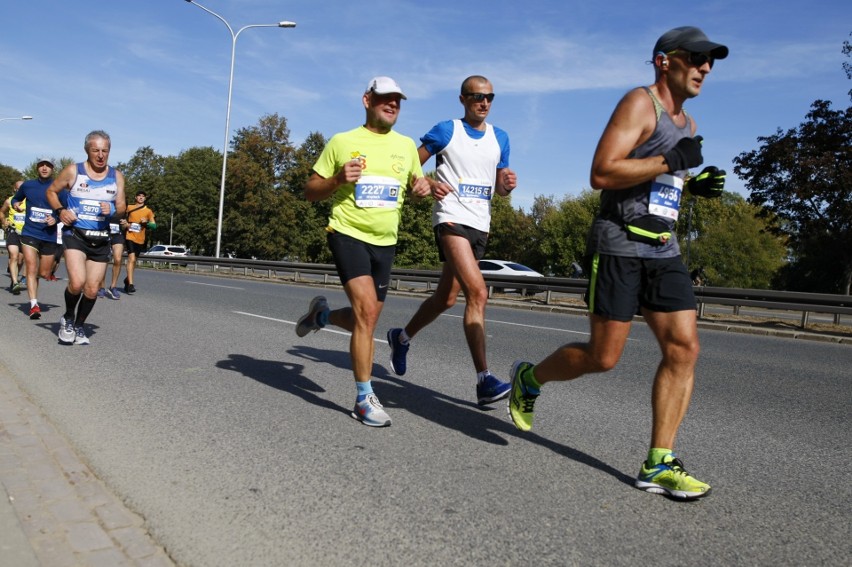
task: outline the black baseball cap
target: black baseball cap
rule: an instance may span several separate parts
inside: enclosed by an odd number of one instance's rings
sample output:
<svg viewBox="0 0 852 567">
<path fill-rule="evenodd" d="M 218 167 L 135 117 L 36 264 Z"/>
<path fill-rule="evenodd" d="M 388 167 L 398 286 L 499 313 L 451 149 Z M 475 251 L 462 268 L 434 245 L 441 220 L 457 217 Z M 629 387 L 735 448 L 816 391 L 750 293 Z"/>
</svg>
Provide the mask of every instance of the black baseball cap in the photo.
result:
<svg viewBox="0 0 852 567">
<path fill-rule="evenodd" d="M 697 27 L 689 26 L 682 26 L 670 30 L 664 33 L 657 41 L 654 47 L 652 55 L 652 61 L 658 52 L 668 53 L 678 49 L 682 49 L 690 52 L 705 53 L 709 52 L 714 59 L 725 59 L 728 55 L 729 51 L 727 46 L 710 41 L 704 32 Z"/>
</svg>

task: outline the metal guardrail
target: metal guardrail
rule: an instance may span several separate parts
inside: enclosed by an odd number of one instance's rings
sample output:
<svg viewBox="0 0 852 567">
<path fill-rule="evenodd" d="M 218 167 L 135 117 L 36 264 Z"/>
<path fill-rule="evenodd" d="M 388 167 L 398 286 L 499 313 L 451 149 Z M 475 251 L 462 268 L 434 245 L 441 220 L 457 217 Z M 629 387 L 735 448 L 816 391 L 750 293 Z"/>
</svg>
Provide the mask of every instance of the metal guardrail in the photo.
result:
<svg viewBox="0 0 852 567">
<path fill-rule="evenodd" d="M 841 295 L 699 286 L 694 288 L 699 307 L 699 318 L 704 317 L 706 305 L 721 305 L 734 307 L 734 314 L 739 314 L 740 307 L 752 307 L 774 310 L 802 312 L 801 327 L 806 328 L 811 313 L 834 314 L 835 324 L 840 324 L 840 315 L 852 316 L 852 296 Z M 177 264 L 196 271 L 203 266 L 215 272 L 226 270 L 230 273 L 238 273 L 273 278 L 288 277 L 298 282 L 319 282 L 326 284 L 339 283 L 335 267 L 329 264 L 312 264 L 229 258 L 217 258 L 198 256 L 150 256 L 142 254 L 139 261 L 155 264 Z M 558 302 L 558 296 L 566 295 L 582 298 L 586 291 L 587 281 L 583 279 L 552 277 L 534 278 L 515 276 L 486 276 L 486 282 L 489 287 L 489 297 L 498 289 L 515 289 L 526 295 L 544 293 L 544 303 L 549 306 Z M 392 274 L 392 287 L 398 291 L 405 283 L 423 285 L 426 290 L 437 284 L 441 272 L 433 270 L 393 269 Z"/>
</svg>

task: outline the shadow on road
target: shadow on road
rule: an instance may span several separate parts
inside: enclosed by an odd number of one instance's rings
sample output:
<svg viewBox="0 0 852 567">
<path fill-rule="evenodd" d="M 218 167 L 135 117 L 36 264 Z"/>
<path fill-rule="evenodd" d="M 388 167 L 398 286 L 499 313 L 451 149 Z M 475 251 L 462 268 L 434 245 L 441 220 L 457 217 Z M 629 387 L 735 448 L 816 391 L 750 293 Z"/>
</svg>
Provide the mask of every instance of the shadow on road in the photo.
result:
<svg viewBox="0 0 852 567">
<path fill-rule="evenodd" d="M 385 367 L 374 363 L 373 377 L 382 380 L 372 383 L 376 392 L 386 409 L 400 408 L 440 426 L 457 431 L 474 439 L 487 443 L 506 446 L 510 443 L 505 437 L 513 437 L 536 444 L 574 461 L 581 463 L 610 475 L 620 482 L 633 486 L 634 478 L 588 454 L 533 433 L 520 433 L 507 418 L 503 400 L 492 406 L 480 406 L 472 401 L 459 399 L 397 377 L 389 373 Z M 323 388 L 303 375 L 304 366 L 275 360 L 260 360 L 232 353 L 228 359 L 217 363 L 218 368 L 240 372 L 247 377 L 285 392 L 291 393 L 314 405 L 348 414 L 349 410 L 317 395 L 326 392 Z M 297 345 L 286 352 L 294 357 L 329 364 L 341 369 L 351 370 L 351 362 L 349 352 L 326 350 Z"/>
<path fill-rule="evenodd" d="M 216 362 L 216 368 L 238 372 L 251 379 L 282 391 L 295 395 L 312 404 L 349 415 L 350 410 L 321 397 L 316 394 L 325 392 L 324 388 L 307 378 L 303 376 L 304 365 L 292 364 L 275 360 L 262 360 L 239 354 L 230 354 L 228 359 Z"/>
</svg>

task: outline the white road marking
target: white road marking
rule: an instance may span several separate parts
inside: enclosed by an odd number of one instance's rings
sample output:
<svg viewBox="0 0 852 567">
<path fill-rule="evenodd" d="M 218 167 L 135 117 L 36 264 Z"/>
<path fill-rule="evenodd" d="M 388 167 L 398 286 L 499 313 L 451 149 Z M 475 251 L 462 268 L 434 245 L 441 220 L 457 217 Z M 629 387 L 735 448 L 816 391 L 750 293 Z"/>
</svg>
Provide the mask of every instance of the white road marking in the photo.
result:
<svg viewBox="0 0 852 567">
<path fill-rule="evenodd" d="M 245 288 L 241 287 L 214 284 L 192 281 L 186 281 L 186 283 L 190 284 L 221 288 L 238 290 L 242 290 Z"/>
<path fill-rule="evenodd" d="M 559 328 L 544 327 L 536 325 L 520 324 L 520 323 L 498 320 L 486 319 L 485 321 L 489 323 L 493 323 L 530 328 L 544 330 L 563 332 L 567 333 L 585 335 L 590 335 L 589 332 L 576 331 Z M 461 319 L 463 318 L 463 316 L 450 314 L 445 314 L 445 316 Z"/>
<path fill-rule="evenodd" d="M 290 321 L 256 314 L 238 311 L 233 311 L 233 313 L 277 322 L 294 325 L 295 326 L 297 322 Z M 336 329 L 323 328 L 319 331 L 343 335 L 347 337 L 352 335 L 347 331 L 336 330 Z M 382 344 L 386 343 L 386 339 L 374 338 L 374 341 Z"/>
</svg>

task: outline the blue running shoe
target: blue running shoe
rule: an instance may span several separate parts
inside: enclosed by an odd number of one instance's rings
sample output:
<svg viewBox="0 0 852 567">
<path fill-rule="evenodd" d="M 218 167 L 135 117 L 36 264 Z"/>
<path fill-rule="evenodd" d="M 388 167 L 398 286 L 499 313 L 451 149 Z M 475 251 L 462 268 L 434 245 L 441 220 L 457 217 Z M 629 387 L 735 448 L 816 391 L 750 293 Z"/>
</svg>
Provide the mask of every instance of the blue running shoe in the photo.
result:
<svg viewBox="0 0 852 567">
<path fill-rule="evenodd" d="M 511 384 L 501 381 L 493 375 L 489 373 L 482 381 L 478 382 L 476 387 L 478 402 L 479 406 L 493 403 L 506 398 L 509 394 L 511 390 Z"/>
<path fill-rule="evenodd" d="M 374 393 L 369 393 L 363 401 L 356 403 L 351 416 L 364 424 L 373 427 L 383 427 L 391 425 L 391 420 L 387 413 L 383 410 L 383 407 Z"/>
<path fill-rule="evenodd" d="M 97 293 L 97 297 L 100 298 L 105 298 L 106 296 L 106 292 L 105 288 L 100 288 Z"/>
<path fill-rule="evenodd" d="M 391 368 L 396 375 L 401 376 L 405 375 L 407 369 L 406 362 L 406 358 L 410 345 L 400 343 L 399 338 L 403 328 L 392 328 L 387 333 L 387 341 L 391 350 L 390 361 Z"/>
</svg>

